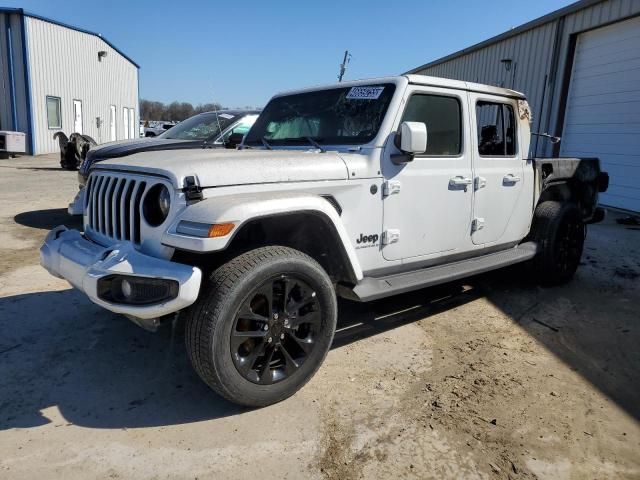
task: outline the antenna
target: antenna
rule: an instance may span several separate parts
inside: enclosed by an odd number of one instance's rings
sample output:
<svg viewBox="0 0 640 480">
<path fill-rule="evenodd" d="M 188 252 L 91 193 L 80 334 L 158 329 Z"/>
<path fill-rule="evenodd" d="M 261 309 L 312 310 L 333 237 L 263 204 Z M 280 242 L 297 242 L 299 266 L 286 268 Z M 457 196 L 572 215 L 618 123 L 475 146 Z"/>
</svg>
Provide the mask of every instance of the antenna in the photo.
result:
<svg viewBox="0 0 640 480">
<path fill-rule="evenodd" d="M 219 131 L 216 137 L 217 139 L 222 133 L 222 131 L 221 126 L 219 121 L 219 117 L 215 100 L 213 100 L 213 104 L 214 112 L 216 116 L 216 119 Z"/>
<path fill-rule="evenodd" d="M 340 69 L 338 79 L 339 82 L 342 82 L 343 77 L 345 73 L 347 66 L 351 58 L 351 55 L 348 50 L 345 50 L 343 61 L 341 65 L 340 64 Z"/>
</svg>

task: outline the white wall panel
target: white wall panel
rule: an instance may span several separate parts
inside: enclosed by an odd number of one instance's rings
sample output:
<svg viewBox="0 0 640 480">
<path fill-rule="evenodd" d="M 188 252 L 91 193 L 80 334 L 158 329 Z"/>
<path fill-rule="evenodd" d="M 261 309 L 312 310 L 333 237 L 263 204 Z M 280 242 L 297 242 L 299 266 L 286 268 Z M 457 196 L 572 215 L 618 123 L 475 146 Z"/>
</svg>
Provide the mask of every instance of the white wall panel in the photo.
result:
<svg viewBox="0 0 640 480">
<path fill-rule="evenodd" d="M 136 121 L 138 117 L 138 68 L 99 37 L 35 18 L 26 17 L 31 86 L 35 149 L 36 154 L 58 152 L 58 146 L 52 137 L 57 130 L 48 129 L 45 97 L 49 95 L 61 97 L 62 131 L 68 135 L 73 132 L 73 100 L 81 100 L 83 109 L 83 130 L 100 144 L 110 140 L 109 123 L 110 105 L 115 105 L 120 112 L 123 107 L 134 108 Z M 122 116 L 116 116 L 117 139 L 124 139 L 124 132 Z M 98 61 L 98 51 L 106 51 L 108 56 Z M 100 129 L 96 124 L 96 117 L 103 119 Z"/>
</svg>

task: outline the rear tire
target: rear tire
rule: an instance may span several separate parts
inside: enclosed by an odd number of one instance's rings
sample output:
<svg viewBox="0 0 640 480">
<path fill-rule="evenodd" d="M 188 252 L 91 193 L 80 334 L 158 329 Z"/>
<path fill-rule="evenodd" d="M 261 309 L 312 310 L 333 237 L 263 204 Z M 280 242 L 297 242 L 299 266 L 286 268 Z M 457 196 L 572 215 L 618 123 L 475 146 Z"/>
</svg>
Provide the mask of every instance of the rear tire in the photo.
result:
<svg viewBox="0 0 640 480">
<path fill-rule="evenodd" d="M 538 244 L 538 253 L 531 261 L 529 267 L 538 282 L 545 285 L 557 285 L 565 283 L 571 280 L 579 264 L 583 250 L 585 235 L 585 226 L 578 208 L 574 203 L 566 202 L 546 201 L 538 205 L 534 213 L 531 238 Z"/>
<path fill-rule="evenodd" d="M 333 285 L 327 274 L 316 261 L 299 251 L 287 247 L 269 246 L 256 249 L 242 254 L 215 270 L 202 288 L 200 299 L 187 311 L 185 338 L 189 358 L 198 375 L 218 394 L 237 404 L 253 407 L 266 406 L 288 398 L 301 388 L 316 372 L 329 350 L 336 327 L 337 303 Z"/>
</svg>

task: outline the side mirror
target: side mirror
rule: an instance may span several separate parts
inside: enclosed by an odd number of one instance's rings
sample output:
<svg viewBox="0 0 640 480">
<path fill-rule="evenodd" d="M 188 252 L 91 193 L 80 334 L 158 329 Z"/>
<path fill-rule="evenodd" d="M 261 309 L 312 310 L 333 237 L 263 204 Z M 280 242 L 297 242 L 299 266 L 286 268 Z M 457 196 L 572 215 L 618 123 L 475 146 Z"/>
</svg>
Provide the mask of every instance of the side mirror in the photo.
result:
<svg viewBox="0 0 640 480">
<path fill-rule="evenodd" d="M 244 137 L 244 134 L 240 133 L 232 133 L 227 139 L 224 144 L 225 148 L 232 149 L 237 148 L 235 147 L 241 143 Z"/>
<path fill-rule="evenodd" d="M 402 122 L 398 133 L 396 134 L 395 141 L 396 146 L 402 151 L 402 154 L 391 156 L 392 161 L 397 164 L 404 164 L 412 161 L 415 154 L 420 154 L 425 152 L 427 148 L 427 129 L 426 124 L 419 122 Z"/>
</svg>

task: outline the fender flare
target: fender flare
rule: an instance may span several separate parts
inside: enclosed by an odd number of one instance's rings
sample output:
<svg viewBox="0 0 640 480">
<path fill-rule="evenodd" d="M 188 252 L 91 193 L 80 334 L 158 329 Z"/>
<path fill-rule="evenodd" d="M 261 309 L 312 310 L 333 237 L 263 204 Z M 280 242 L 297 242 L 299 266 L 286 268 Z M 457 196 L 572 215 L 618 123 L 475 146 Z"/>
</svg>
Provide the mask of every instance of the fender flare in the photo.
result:
<svg viewBox="0 0 640 480">
<path fill-rule="evenodd" d="M 297 213 L 305 213 L 321 216 L 335 231 L 343 248 L 353 273 L 358 281 L 364 277 L 355 251 L 340 216 L 333 205 L 326 199 L 318 195 L 302 193 L 267 192 L 255 194 L 239 194 L 209 198 L 185 208 L 162 236 L 162 244 L 180 250 L 199 253 L 217 252 L 226 249 L 236 234 L 248 222 L 264 218 Z M 183 220 L 207 224 L 222 223 L 234 223 L 235 227 L 228 236 L 214 238 L 203 238 L 184 235 L 177 232 L 178 223 Z"/>
</svg>

